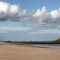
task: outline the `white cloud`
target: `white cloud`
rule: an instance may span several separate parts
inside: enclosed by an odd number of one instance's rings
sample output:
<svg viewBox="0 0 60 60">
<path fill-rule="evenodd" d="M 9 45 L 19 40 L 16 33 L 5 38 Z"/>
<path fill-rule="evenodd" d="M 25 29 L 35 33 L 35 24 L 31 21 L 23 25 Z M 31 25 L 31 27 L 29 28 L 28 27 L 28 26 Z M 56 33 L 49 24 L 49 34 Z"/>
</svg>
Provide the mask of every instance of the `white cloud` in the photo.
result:
<svg viewBox="0 0 60 60">
<path fill-rule="evenodd" d="M 42 9 L 37 9 L 37 10 L 33 16 L 35 17 L 39 17 L 44 15 L 48 12 L 47 11 L 46 7 L 42 7 Z"/>
<path fill-rule="evenodd" d="M 32 15 L 28 15 L 30 14 L 24 9 L 21 9 L 20 5 L 16 4 L 6 3 L 8 2 L 1 2 L 0 0 L 0 19 L 1 21 L 8 20 L 16 20 L 17 21 L 22 19 L 20 18 L 24 18 L 22 20 L 26 19 L 24 20 L 31 18 L 30 16 Z"/>
<path fill-rule="evenodd" d="M 33 26 L 39 29 L 40 28 L 50 27 L 48 28 L 52 27 L 56 27 L 60 26 L 60 8 L 54 10 L 48 11 L 48 10 L 45 6 L 41 8 L 39 8 L 33 11 L 36 11 L 32 13 L 33 12 L 29 12 L 25 9 L 22 9 L 19 5 L 15 4 L 13 4 L 5 2 L 0 1 L 0 19 L 1 21 L 8 20 L 15 20 L 20 22 L 23 21 L 21 22 L 26 23 L 27 21 L 27 25 L 29 23 L 33 24 L 30 26 Z"/>
<path fill-rule="evenodd" d="M 10 19 L 10 17 L 13 18 L 14 18 L 18 15 L 19 11 L 19 6 L 14 4 L 15 5 L 10 5 L 9 9 L 8 7 L 8 11 L 9 15 L 8 13 Z"/>
<path fill-rule="evenodd" d="M 60 8 L 59 8 L 55 10 L 51 10 L 50 13 L 46 7 L 42 7 L 41 9 L 37 9 L 35 13 L 33 15 L 34 18 L 37 18 L 38 23 L 41 25 L 46 25 L 51 24 L 49 25 L 59 24 L 60 20 Z"/>
<path fill-rule="evenodd" d="M 20 10 L 21 9 L 19 5 L 7 3 L 8 2 L 0 2 L 0 20 L 5 20 L 12 19 L 16 18 L 19 14 Z"/>
<path fill-rule="evenodd" d="M 5 19 L 7 16 L 7 11 L 10 4 L 8 4 L 5 2 L 6 3 L 0 2 L 0 20 L 3 19 Z"/>
</svg>

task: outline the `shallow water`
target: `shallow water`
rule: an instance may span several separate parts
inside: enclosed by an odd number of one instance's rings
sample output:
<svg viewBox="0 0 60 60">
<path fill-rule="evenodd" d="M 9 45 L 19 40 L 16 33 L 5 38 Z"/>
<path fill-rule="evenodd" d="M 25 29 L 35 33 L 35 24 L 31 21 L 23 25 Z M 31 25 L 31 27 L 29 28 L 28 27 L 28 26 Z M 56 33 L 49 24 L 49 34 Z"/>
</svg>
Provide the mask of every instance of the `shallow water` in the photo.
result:
<svg viewBox="0 0 60 60">
<path fill-rule="evenodd" d="M 43 45 L 33 45 L 33 47 L 45 48 L 60 48 L 60 46 L 55 46 L 57 45 L 53 46 Z"/>
</svg>

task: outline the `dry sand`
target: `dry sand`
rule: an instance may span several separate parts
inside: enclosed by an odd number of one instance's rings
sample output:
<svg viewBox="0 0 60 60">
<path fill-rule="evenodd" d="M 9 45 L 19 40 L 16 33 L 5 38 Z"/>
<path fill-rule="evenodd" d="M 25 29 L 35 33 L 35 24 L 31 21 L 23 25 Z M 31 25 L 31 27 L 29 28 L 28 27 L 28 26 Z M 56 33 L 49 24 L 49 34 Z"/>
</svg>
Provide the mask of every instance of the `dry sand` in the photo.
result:
<svg viewBox="0 0 60 60">
<path fill-rule="evenodd" d="M 46 48 L 37 48 L 24 45 L 15 45 L 4 43 L 3 42 L 0 46 L 0 60 L 60 60 L 60 49 Z"/>
</svg>

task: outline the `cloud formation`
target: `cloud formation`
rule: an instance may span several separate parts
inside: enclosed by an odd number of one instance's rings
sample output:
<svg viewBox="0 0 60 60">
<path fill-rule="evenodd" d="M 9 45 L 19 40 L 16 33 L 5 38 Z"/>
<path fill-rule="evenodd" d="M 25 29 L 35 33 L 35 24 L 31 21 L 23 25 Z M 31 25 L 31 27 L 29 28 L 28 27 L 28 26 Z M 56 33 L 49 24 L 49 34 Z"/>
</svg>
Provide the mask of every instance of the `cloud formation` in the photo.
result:
<svg viewBox="0 0 60 60">
<path fill-rule="evenodd" d="M 20 11 L 20 6 L 15 4 L 11 4 L 6 2 L 0 2 L 0 20 L 4 21 L 3 20 L 13 19 L 17 18 L 18 14 Z"/>
<path fill-rule="evenodd" d="M 49 12 L 47 8 L 45 7 L 40 8 L 42 9 L 37 9 L 35 13 L 34 12 L 33 17 L 34 17 L 38 19 L 40 24 L 42 23 L 44 24 L 48 23 L 46 24 L 52 24 L 53 22 L 53 24 L 59 20 L 60 20 L 60 8 L 59 8 L 55 10 L 53 10 Z"/>
<path fill-rule="evenodd" d="M 35 12 L 31 13 L 33 12 L 29 12 L 26 10 L 21 8 L 20 5 L 14 4 L 9 3 L 0 1 L 0 21 L 11 20 L 15 21 L 22 22 L 26 23 L 27 21 L 27 25 L 29 23 L 33 24 L 30 26 L 34 26 L 40 28 L 50 27 L 48 28 L 53 27 L 51 28 L 55 27 L 60 26 L 60 8 L 54 10 L 48 11 L 48 10 L 45 6 L 41 8 L 39 8 L 33 11 Z"/>
</svg>

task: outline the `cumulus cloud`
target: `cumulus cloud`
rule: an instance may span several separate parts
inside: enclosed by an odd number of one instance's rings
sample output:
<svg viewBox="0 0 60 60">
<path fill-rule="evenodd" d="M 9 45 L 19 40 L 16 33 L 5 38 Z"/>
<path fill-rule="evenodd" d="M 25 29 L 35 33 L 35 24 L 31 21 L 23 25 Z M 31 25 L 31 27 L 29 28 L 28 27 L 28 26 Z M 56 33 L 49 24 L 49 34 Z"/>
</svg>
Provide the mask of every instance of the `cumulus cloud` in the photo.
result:
<svg viewBox="0 0 60 60">
<path fill-rule="evenodd" d="M 53 10 L 49 12 L 47 8 L 45 7 L 40 8 L 42 9 L 37 9 L 35 13 L 34 12 L 33 17 L 37 18 L 40 24 L 42 23 L 47 24 L 45 23 L 50 24 L 51 24 L 59 21 L 56 20 L 60 20 L 60 8 L 55 10 Z"/>
<path fill-rule="evenodd" d="M 8 2 L 0 2 L 0 20 L 5 20 L 17 18 L 18 14 L 19 13 L 21 8 L 20 7 L 19 5 L 7 3 Z"/>
<path fill-rule="evenodd" d="M 33 11 L 35 12 L 31 13 L 33 12 L 29 12 L 26 10 L 21 8 L 20 5 L 14 4 L 9 3 L 0 1 L 0 21 L 10 20 L 17 21 L 25 23 L 27 22 L 27 25 L 29 23 L 33 24 L 30 26 L 34 26 L 40 28 L 50 27 L 48 28 L 53 27 L 51 28 L 56 27 L 60 26 L 60 8 L 54 10 L 48 11 L 48 9 L 44 6 L 41 8 L 39 8 Z"/>
<path fill-rule="evenodd" d="M 8 2 L 1 2 L 0 0 L 0 21 L 9 20 L 16 20 L 17 21 L 23 19 L 21 18 L 25 18 L 22 20 L 26 19 L 25 20 L 30 18 L 29 12 L 28 14 L 27 11 L 24 9 L 25 10 L 21 9 L 20 5 L 16 4 L 6 3 Z"/>
</svg>

